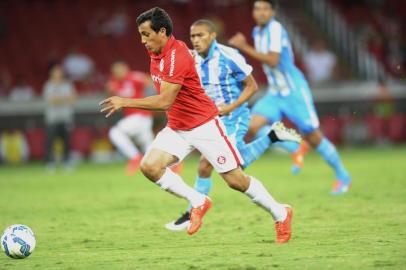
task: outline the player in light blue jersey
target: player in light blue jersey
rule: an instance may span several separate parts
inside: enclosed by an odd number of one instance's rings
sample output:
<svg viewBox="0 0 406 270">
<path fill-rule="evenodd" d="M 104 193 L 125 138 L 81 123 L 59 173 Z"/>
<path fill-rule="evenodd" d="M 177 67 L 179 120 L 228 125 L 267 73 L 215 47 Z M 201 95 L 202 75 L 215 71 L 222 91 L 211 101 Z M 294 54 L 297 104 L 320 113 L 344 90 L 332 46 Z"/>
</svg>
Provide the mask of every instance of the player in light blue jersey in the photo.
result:
<svg viewBox="0 0 406 270">
<path fill-rule="evenodd" d="M 323 135 L 319 128 L 319 121 L 308 84 L 302 73 L 295 65 L 290 41 L 287 33 L 283 26 L 274 18 L 276 0 L 254 0 L 253 17 L 257 24 L 253 31 L 255 49 L 248 44 L 243 34 L 238 33 L 229 40 L 230 44 L 263 64 L 263 69 L 268 79 L 269 89 L 267 94 L 253 106 L 250 130 L 255 134 L 264 126 L 279 120 L 284 116 L 294 123 L 305 136 L 306 141 L 319 152 L 326 162 L 334 169 L 336 178 L 331 194 L 337 195 L 347 192 L 351 184 L 351 178 L 341 161 L 335 146 Z M 298 145 L 282 142 L 282 146 L 292 153 L 298 151 Z"/>
<path fill-rule="evenodd" d="M 246 167 L 261 156 L 270 145 L 272 143 L 284 140 L 293 140 L 300 143 L 300 137 L 294 130 L 287 130 L 281 122 L 273 125 L 269 133 L 263 135 L 249 144 L 246 144 L 243 139 L 248 130 L 250 118 L 250 112 L 247 102 L 257 89 L 257 84 L 254 78 L 251 74 L 253 69 L 239 52 L 233 48 L 219 44 L 216 40 L 216 32 L 213 23 L 207 20 L 198 20 L 191 27 L 191 31 L 190 35 L 192 44 L 194 48 L 193 54 L 195 59 L 196 69 L 207 95 L 214 101 L 218 108 L 220 113 L 221 119 L 226 129 L 228 137 L 236 146 L 241 155 L 243 162 L 242 167 Z M 212 185 L 211 175 L 213 170 L 212 165 L 203 157 L 199 161 L 198 174 L 195 184 L 195 189 L 201 193 L 208 195 Z M 168 230 L 181 230 L 186 229 L 189 224 L 189 208 L 186 213 L 177 219 L 165 225 Z M 217 162 L 223 162 L 220 158 Z"/>
</svg>

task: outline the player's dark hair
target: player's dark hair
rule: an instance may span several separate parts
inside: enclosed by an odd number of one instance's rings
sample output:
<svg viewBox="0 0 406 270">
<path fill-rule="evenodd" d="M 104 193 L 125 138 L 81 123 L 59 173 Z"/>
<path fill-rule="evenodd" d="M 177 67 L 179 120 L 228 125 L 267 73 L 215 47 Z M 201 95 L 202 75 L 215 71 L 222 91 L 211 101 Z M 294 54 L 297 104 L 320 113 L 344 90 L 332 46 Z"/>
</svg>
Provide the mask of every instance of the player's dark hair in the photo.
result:
<svg viewBox="0 0 406 270">
<path fill-rule="evenodd" d="M 136 22 L 138 26 L 147 21 L 151 21 L 151 28 L 157 33 L 161 30 L 159 29 L 165 28 L 166 30 L 166 36 L 169 36 L 168 37 L 172 34 L 173 28 L 173 24 L 171 19 L 167 12 L 161 8 L 157 7 L 155 7 L 151 9 L 144 12 L 137 17 Z"/>
<path fill-rule="evenodd" d="M 254 3 L 259 2 L 265 2 L 269 3 L 272 7 L 274 10 L 277 6 L 277 0 L 254 0 Z"/>
<path fill-rule="evenodd" d="M 211 21 L 207 19 L 200 19 L 196 21 L 190 26 L 202 25 L 206 26 L 208 29 L 210 33 L 217 32 L 216 29 L 216 28 L 215 24 Z"/>
</svg>

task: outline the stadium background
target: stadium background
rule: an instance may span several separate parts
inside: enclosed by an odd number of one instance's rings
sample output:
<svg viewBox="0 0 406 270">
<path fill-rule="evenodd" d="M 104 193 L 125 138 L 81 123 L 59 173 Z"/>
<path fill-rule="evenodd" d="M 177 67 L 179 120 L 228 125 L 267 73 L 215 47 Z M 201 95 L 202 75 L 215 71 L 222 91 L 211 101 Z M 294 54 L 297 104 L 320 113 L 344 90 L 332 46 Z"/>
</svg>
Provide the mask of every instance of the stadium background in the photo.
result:
<svg viewBox="0 0 406 270">
<path fill-rule="evenodd" d="M 62 63 L 70 51 L 77 51 L 89 57 L 94 64 L 93 72 L 84 80 L 74 82 L 80 96 L 75 104 L 76 119 L 70 143 L 77 155 L 85 157 L 90 156 L 96 141 L 106 138 L 107 131 L 117 118 L 106 121 L 98 111 L 97 103 L 104 97 L 104 86 L 109 74 L 110 65 L 114 60 L 123 59 L 134 69 L 148 72 L 149 63 L 147 54 L 140 41 L 135 22 L 136 14 L 157 4 L 168 10 L 173 20 L 176 37 L 190 44 L 188 36 L 189 26 L 194 20 L 204 17 L 215 21 L 220 31 L 219 40 L 224 42 L 238 31 L 243 32 L 249 40 L 253 22 L 251 15 L 251 1 L 237 0 L 213 1 L 182 0 L 164 1 L 122 0 L 114 1 L 16 0 L 5 0 L 0 2 L 0 130 L 2 134 L 21 131 L 26 138 L 31 159 L 42 160 L 45 152 L 43 145 L 45 138 L 43 115 L 42 87 L 47 79 L 49 67 L 56 63 Z M 406 5 L 402 0 L 372 1 L 351 1 L 337 0 L 325 1 L 308 0 L 304 1 L 280 1 L 278 17 L 287 27 L 293 42 L 297 65 L 307 74 L 303 60 L 315 41 L 322 41 L 338 60 L 332 77 L 319 84 L 311 82 L 314 96 L 324 132 L 335 144 L 358 145 L 372 144 L 389 145 L 404 142 L 406 138 L 405 44 L 404 30 Z M 12 88 L 21 84 L 27 84 L 33 89 L 34 95 L 26 100 L 10 100 Z M 260 66 L 256 61 L 248 59 L 255 68 L 254 74 L 263 87 L 267 82 Z M 107 29 L 106 24 L 117 19 L 120 24 L 117 29 Z M 162 117 L 158 117 L 157 130 L 162 126 Z"/>
</svg>

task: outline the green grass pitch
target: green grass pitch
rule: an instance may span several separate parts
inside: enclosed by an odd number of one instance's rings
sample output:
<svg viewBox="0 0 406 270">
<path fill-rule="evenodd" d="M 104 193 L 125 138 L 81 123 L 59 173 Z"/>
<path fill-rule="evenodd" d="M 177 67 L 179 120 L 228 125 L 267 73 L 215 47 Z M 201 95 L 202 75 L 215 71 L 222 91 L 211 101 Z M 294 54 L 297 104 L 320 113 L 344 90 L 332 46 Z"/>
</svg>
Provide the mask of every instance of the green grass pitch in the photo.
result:
<svg viewBox="0 0 406 270">
<path fill-rule="evenodd" d="M 394 147 L 390 148 L 345 149 L 341 151 L 342 158 L 352 174 L 354 183 L 351 191 L 346 196 L 334 197 L 328 195 L 333 178 L 332 172 L 315 152 L 307 156 L 305 169 L 299 176 L 290 175 L 290 160 L 288 156 L 276 153 L 267 154 L 249 168 L 248 172 L 260 179 L 279 201 L 290 203 L 294 208 L 293 236 L 288 245 L 276 245 L 274 227 L 269 215 L 251 202 L 247 197 L 230 189 L 215 175 L 212 195 L 213 207 L 204 220 L 204 225 L 198 233 L 191 237 L 184 232 L 171 232 L 164 229 L 163 224 L 178 216 L 186 206 L 185 201 L 163 191 L 148 181 L 139 173 L 133 177 L 124 176 L 124 164 L 101 165 L 85 164 L 70 173 L 59 172 L 53 175 L 48 174 L 42 165 L 35 164 L 24 167 L 0 167 L 0 230 L 12 224 L 21 223 L 30 226 L 37 235 L 37 248 L 29 258 L 22 260 L 13 260 L 0 253 L 0 269 L 36 270 L 61 269 L 293 269 L 406 269 L 406 147 Z M 192 157 L 185 163 L 183 175 L 188 183 L 193 184 L 198 158 Z"/>
</svg>

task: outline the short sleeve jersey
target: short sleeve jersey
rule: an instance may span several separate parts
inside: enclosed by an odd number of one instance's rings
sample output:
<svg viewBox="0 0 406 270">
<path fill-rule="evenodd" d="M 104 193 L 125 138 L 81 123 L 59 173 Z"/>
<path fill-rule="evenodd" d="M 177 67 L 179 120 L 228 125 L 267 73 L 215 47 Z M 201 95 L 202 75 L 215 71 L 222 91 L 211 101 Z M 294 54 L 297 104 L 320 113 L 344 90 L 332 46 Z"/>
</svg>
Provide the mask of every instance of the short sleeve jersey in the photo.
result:
<svg viewBox="0 0 406 270">
<path fill-rule="evenodd" d="M 295 66 L 292 48 L 288 33 L 283 26 L 273 18 L 263 27 L 256 26 L 253 31 L 253 35 L 256 51 L 266 54 L 270 52 L 279 53 L 280 55 L 280 59 L 278 65 L 273 68 L 266 64 L 263 64 L 263 70 L 267 77 L 271 93 L 286 96 L 298 89 L 298 83 L 304 81 L 304 77 L 301 71 Z"/>
<path fill-rule="evenodd" d="M 216 106 L 212 101 L 205 93 L 196 70 L 194 60 L 185 43 L 178 41 L 172 35 L 159 56 L 149 51 L 151 59 L 150 71 L 155 87 L 159 93 L 162 80 L 169 83 L 179 84 L 182 86 L 175 100 L 170 109 L 166 112 L 168 120 L 168 126 L 175 130 L 190 130 L 203 124 L 209 121 L 219 114 Z"/>
<path fill-rule="evenodd" d="M 113 78 L 110 79 L 109 84 L 113 94 L 121 97 L 128 98 L 143 98 L 145 95 L 144 91 L 146 86 L 145 83 L 147 78 L 145 77 L 148 75 L 142 72 L 132 71 L 127 74 L 123 80 L 120 80 Z M 123 112 L 125 116 L 134 115 L 132 114 L 152 115 L 152 112 L 133 108 L 124 108 Z"/>
<path fill-rule="evenodd" d="M 244 88 L 244 84 L 242 83 L 252 72 L 252 68 L 246 61 L 242 55 L 236 50 L 218 43 L 214 39 L 206 57 L 204 58 L 194 51 L 196 68 L 205 90 L 207 94 L 213 101 L 217 105 L 222 103 L 229 104 L 233 103 L 238 100 Z M 239 122 L 240 114 L 248 114 L 248 104 L 244 103 L 229 114 L 221 118 Z"/>
</svg>

